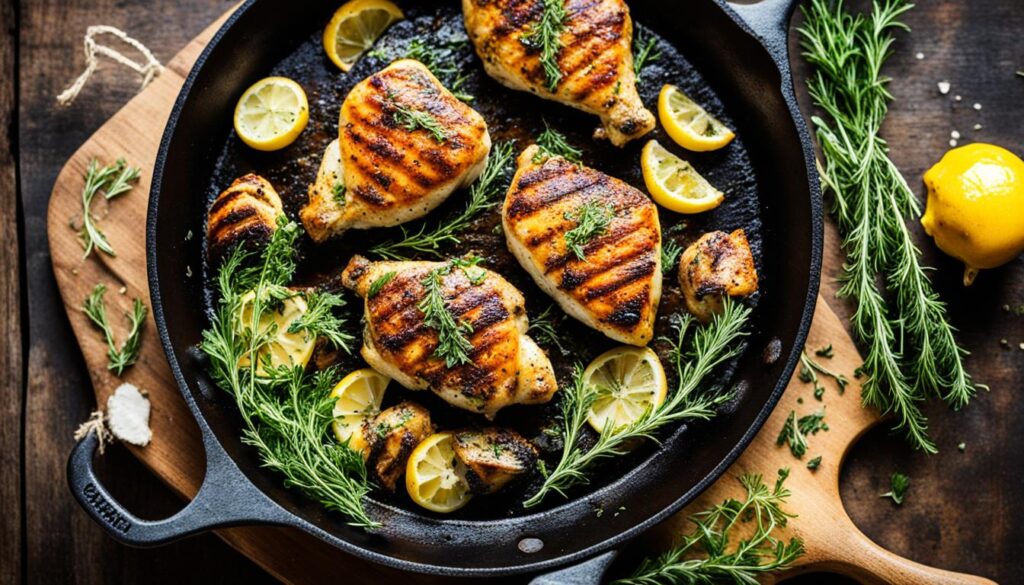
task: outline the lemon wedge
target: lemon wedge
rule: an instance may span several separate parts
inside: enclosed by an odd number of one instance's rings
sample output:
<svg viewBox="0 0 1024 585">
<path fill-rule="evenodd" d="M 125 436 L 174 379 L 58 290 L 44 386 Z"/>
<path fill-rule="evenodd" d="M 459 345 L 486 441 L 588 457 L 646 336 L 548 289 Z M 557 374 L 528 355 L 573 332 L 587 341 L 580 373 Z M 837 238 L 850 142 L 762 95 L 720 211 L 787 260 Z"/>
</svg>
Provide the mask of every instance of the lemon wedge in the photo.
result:
<svg viewBox="0 0 1024 585">
<path fill-rule="evenodd" d="M 604 432 L 606 428 L 613 432 L 639 419 L 644 413 L 661 405 L 665 400 L 667 392 L 667 379 L 663 368 L 656 354 L 648 347 L 622 346 L 605 352 L 588 365 L 584 372 L 584 383 L 596 388 L 597 396 L 588 413 L 588 422 L 597 432 Z"/>
<path fill-rule="evenodd" d="M 234 127 L 240 139 L 249 146 L 257 150 L 270 151 L 282 149 L 293 142 L 308 124 L 309 110 L 306 94 L 294 80 L 282 77 L 268 77 L 256 82 L 243 93 L 236 106 L 234 114 Z"/>
<path fill-rule="evenodd" d="M 677 157 L 662 146 L 655 140 L 650 140 L 643 148 L 641 154 L 641 167 L 647 189 L 657 204 L 676 212 L 686 214 L 695 214 L 713 209 L 721 204 L 724 199 L 724 194 L 716 189 L 709 183 L 687 162 Z"/>
<path fill-rule="evenodd" d="M 658 106 L 659 120 L 671 138 L 682 147 L 692 151 L 711 151 L 720 149 L 729 144 L 735 136 L 734 132 L 711 115 L 674 85 L 666 84 L 659 93 Z"/>
<path fill-rule="evenodd" d="M 267 377 L 271 371 L 284 365 L 305 367 L 312 355 L 315 343 L 315 336 L 304 331 L 290 332 L 289 328 L 309 310 L 306 302 L 299 294 L 283 300 L 277 310 L 264 310 L 256 326 L 261 335 L 273 330 L 274 337 L 260 349 L 257 356 L 258 374 Z M 239 326 L 245 331 L 250 331 L 252 327 L 255 293 L 251 291 L 242 296 L 238 320 Z M 239 361 L 239 367 L 249 367 L 251 357 L 244 355 Z M 269 355 L 269 369 L 266 362 Z"/>
<path fill-rule="evenodd" d="M 472 497 L 470 489 L 458 462 L 452 445 L 453 437 L 451 433 L 437 433 L 428 437 L 415 448 L 408 459 L 406 470 L 406 486 L 408 494 L 417 505 L 432 511 L 442 513 L 450 513 L 463 507 Z"/>
<path fill-rule="evenodd" d="M 384 395 L 390 379 L 370 368 L 363 368 L 350 373 L 335 385 L 330 396 L 336 400 L 333 410 L 333 431 L 338 441 L 344 443 L 354 450 L 361 451 L 367 446 L 365 438 L 359 430 L 365 421 L 375 418 L 380 412 Z"/>
<path fill-rule="evenodd" d="M 326 53 L 333 63 L 343 71 L 348 71 L 365 51 L 370 48 L 381 34 L 393 23 L 404 18 L 402 11 L 394 4 L 387 0 L 351 0 L 340 7 L 334 14 L 323 33 L 323 45 Z"/>
</svg>

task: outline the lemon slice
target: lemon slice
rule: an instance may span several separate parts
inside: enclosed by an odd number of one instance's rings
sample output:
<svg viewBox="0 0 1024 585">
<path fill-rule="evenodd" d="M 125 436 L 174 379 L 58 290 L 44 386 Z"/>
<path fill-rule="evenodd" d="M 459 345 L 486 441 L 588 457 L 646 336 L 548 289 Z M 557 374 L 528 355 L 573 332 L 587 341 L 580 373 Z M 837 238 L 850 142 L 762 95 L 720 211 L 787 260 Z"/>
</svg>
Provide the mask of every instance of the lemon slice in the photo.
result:
<svg viewBox="0 0 1024 585">
<path fill-rule="evenodd" d="M 677 157 L 662 146 L 655 140 L 651 140 L 643 147 L 641 155 L 641 166 L 646 186 L 654 200 L 660 205 L 678 213 L 693 214 L 710 210 L 720 205 L 724 198 L 724 194 L 716 189 L 709 183 L 687 162 Z"/>
<path fill-rule="evenodd" d="M 711 151 L 719 149 L 730 143 L 736 134 L 709 114 L 674 85 L 666 84 L 659 94 L 658 106 L 659 120 L 672 139 L 681 146 L 691 151 Z"/>
<path fill-rule="evenodd" d="M 293 80 L 282 77 L 268 77 L 258 81 L 246 90 L 238 101 L 234 114 L 234 129 L 243 142 L 256 150 L 267 151 L 279 150 L 293 143 L 308 123 L 309 109 L 306 95 L 302 88 Z"/>
<path fill-rule="evenodd" d="M 305 300 L 299 294 L 282 301 L 277 310 L 265 310 L 256 326 L 261 335 L 267 334 L 272 328 L 274 337 L 259 350 L 257 358 L 259 375 L 264 376 L 269 374 L 265 356 L 269 356 L 269 369 L 273 370 L 283 365 L 305 367 L 312 355 L 316 337 L 304 331 L 289 332 L 289 327 L 307 311 L 308 307 Z M 251 291 L 242 296 L 240 307 L 238 323 L 242 330 L 252 330 L 252 324 L 255 293 Z M 244 354 L 239 361 L 239 367 L 249 367 L 251 358 Z"/>
<path fill-rule="evenodd" d="M 588 413 L 588 422 L 596 431 L 601 432 L 608 428 L 614 431 L 637 420 L 648 410 L 660 406 L 665 400 L 667 392 L 667 382 L 664 370 L 657 356 L 649 347 L 622 346 L 605 352 L 588 365 L 584 372 L 584 383 L 597 388 L 597 396 Z"/>
<path fill-rule="evenodd" d="M 333 389 L 330 396 L 336 400 L 333 410 L 333 431 L 338 441 L 357 451 L 362 451 L 366 446 L 365 436 L 358 431 L 365 421 L 372 419 L 379 414 L 382 401 L 390 379 L 370 368 L 364 368 L 348 373 Z"/>
<path fill-rule="evenodd" d="M 334 14 L 324 31 L 323 38 L 323 46 L 329 58 L 343 71 L 348 71 L 365 51 L 370 48 L 385 29 L 393 23 L 404 18 L 402 11 L 394 4 L 387 0 L 351 0 L 340 7 Z"/>
<path fill-rule="evenodd" d="M 452 444 L 453 438 L 450 433 L 437 433 L 428 437 L 415 448 L 408 459 L 406 471 L 406 486 L 408 494 L 416 504 L 434 512 L 447 513 L 457 510 L 465 505 L 472 497 L 468 484 L 457 460 Z"/>
</svg>

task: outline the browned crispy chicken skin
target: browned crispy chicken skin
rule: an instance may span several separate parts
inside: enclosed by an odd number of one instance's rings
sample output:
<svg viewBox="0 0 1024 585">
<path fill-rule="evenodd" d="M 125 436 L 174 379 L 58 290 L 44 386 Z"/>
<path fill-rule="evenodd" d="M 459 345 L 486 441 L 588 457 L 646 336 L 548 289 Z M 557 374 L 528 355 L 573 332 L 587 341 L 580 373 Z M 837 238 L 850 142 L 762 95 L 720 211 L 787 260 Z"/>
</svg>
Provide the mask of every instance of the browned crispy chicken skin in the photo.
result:
<svg viewBox="0 0 1024 585">
<path fill-rule="evenodd" d="M 316 181 L 308 190 L 308 203 L 299 213 L 306 230 L 317 243 L 348 229 L 393 226 L 424 216 L 446 199 L 454 190 L 472 183 L 483 170 L 491 144 L 485 121 L 477 112 L 453 96 L 424 65 L 404 58 L 355 85 L 341 106 L 338 141 L 330 143 L 324 154 Z"/>
<path fill-rule="evenodd" d="M 458 431 L 454 433 L 453 449 L 456 457 L 466 468 L 465 476 L 472 492 L 478 494 L 494 493 L 518 477 L 532 470 L 536 464 L 538 454 L 535 447 L 515 431 L 498 428 Z"/>
<path fill-rule="evenodd" d="M 731 297 L 747 296 L 757 291 L 758 281 L 753 257 L 744 230 L 738 229 L 730 234 L 720 231 L 709 232 L 688 247 L 681 256 L 679 267 L 679 279 L 688 310 L 702 322 L 707 322 L 723 310 L 723 297 L 727 295 Z"/>
<path fill-rule="evenodd" d="M 249 246 L 257 246 L 268 241 L 276 228 L 278 217 L 282 215 L 282 202 L 278 194 L 269 181 L 258 175 L 250 173 L 237 179 L 214 200 L 208 213 L 207 231 L 208 253 L 211 260 L 216 262 L 240 243 Z"/>
<path fill-rule="evenodd" d="M 429 389 L 454 406 L 493 418 L 500 409 L 511 404 L 535 404 L 549 402 L 557 388 L 552 366 L 546 355 L 527 334 L 528 323 L 522 294 L 498 274 L 479 268 L 475 269 L 482 277 L 469 278 L 463 270 L 456 269 L 441 278 L 446 306 L 456 320 L 471 325 L 469 363 L 448 367 L 445 361 L 433 355 L 438 345 L 438 333 L 424 323 L 424 315 L 418 306 L 427 294 L 423 281 L 432 270 L 448 265 L 441 262 L 373 262 L 356 255 L 342 273 L 342 284 L 365 298 L 365 326 L 361 354 L 371 367 L 412 390 Z M 396 274 L 371 297 L 367 295 L 372 284 L 391 271 Z"/>
<path fill-rule="evenodd" d="M 543 13 L 543 0 L 463 0 L 465 25 L 488 74 L 508 87 L 533 93 L 600 117 L 604 133 L 615 145 L 620 146 L 649 132 L 655 125 L 654 115 L 645 108 L 637 92 L 632 53 L 633 26 L 627 5 L 621 0 L 565 0 L 565 18 L 558 63 L 562 76 L 552 93 L 538 50 L 529 46 L 529 35 Z"/>
<path fill-rule="evenodd" d="M 394 491 L 397 483 L 404 473 L 407 461 L 414 448 L 433 432 L 430 414 L 425 408 L 411 401 L 405 401 L 397 405 L 384 410 L 360 428 L 358 440 L 350 440 L 350 446 L 362 452 L 368 469 L 379 484 L 390 491 Z"/>
<path fill-rule="evenodd" d="M 555 300 L 566 313 L 619 342 L 641 346 L 650 342 L 661 292 L 661 235 L 657 209 L 647 196 L 623 182 L 590 168 L 572 163 L 560 157 L 543 157 L 536 146 L 530 146 L 518 157 L 518 168 L 505 199 L 502 216 L 508 247 L 541 288 Z M 584 245 L 585 256 L 582 260 L 569 249 L 566 242 L 566 233 L 578 226 L 573 216 L 587 203 L 605 206 L 613 216 L 607 228 Z"/>
</svg>

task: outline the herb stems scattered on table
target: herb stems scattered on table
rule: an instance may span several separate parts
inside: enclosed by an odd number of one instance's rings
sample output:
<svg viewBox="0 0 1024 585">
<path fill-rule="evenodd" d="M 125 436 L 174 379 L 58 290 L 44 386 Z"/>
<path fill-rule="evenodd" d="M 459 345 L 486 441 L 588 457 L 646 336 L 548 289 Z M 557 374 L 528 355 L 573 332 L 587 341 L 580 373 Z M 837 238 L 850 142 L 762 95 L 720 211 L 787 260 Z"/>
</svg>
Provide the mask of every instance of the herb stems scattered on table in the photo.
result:
<svg viewBox="0 0 1024 585">
<path fill-rule="evenodd" d="M 210 359 L 209 371 L 215 383 L 234 397 L 244 424 L 243 441 L 257 449 L 264 466 L 283 474 L 287 487 L 296 487 L 329 509 L 342 513 L 353 526 L 374 527 L 378 524 L 368 516 L 362 501 L 371 488 L 362 457 L 356 452 L 328 437 L 334 400 L 328 395 L 338 373 L 332 368 L 308 375 L 300 365 L 272 367 L 269 356 L 260 357 L 278 333 L 269 316 L 286 300 L 300 293 L 286 287 L 295 270 L 295 243 L 301 232 L 298 224 L 282 218 L 268 244 L 258 255 L 239 246 L 220 268 L 215 286 L 219 297 L 210 328 L 204 331 L 201 347 Z M 333 317 L 317 324 L 317 335 L 344 343 L 349 337 L 341 330 L 343 320 Z M 333 308 L 344 302 L 331 293 L 316 293 L 336 297 L 327 301 L 315 301 L 307 296 L 307 303 Z"/>
<path fill-rule="evenodd" d="M 724 583 L 755 584 L 759 582 L 758 575 L 785 569 L 805 553 L 803 542 L 795 536 L 786 542 L 776 532 L 795 516 L 783 510 L 791 492 L 783 486 L 790 470 L 779 469 L 778 479 L 772 488 L 766 485 L 760 475 L 744 475 L 739 480 L 747 495 L 742 501 L 730 499 L 688 518 L 695 527 L 692 532 L 682 537 L 681 542 L 657 558 L 645 559 L 631 576 L 615 581 L 612 585 L 663 585 Z"/>
<path fill-rule="evenodd" d="M 141 345 L 141 335 L 147 313 L 147 308 L 140 298 L 134 298 L 132 311 L 124 313 L 129 322 L 129 331 L 123 343 L 118 347 L 108 320 L 104 298 L 107 289 L 105 284 L 97 284 L 90 295 L 86 299 L 83 305 L 83 311 L 89 318 L 103 333 L 107 346 L 108 369 L 114 372 L 117 376 L 121 376 L 126 369 L 137 361 Z"/>
<path fill-rule="evenodd" d="M 82 213 L 79 234 L 84 250 L 83 259 L 87 258 L 95 248 L 113 257 L 117 255 L 105 235 L 98 227 L 96 218 L 92 213 L 92 204 L 97 194 L 102 192 L 107 202 L 131 190 L 140 177 L 140 168 L 128 166 L 124 159 L 118 159 L 115 164 L 101 167 L 97 159 L 92 159 L 85 175 L 85 182 L 82 193 Z"/>
<path fill-rule="evenodd" d="M 940 395 L 953 409 L 964 406 L 978 389 L 962 365 L 965 352 L 956 342 L 944 303 L 940 301 L 927 276 L 905 220 L 920 215 L 919 204 L 901 174 L 888 156 L 888 144 L 879 134 L 891 97 L 880 69 L 892 53 L 893 31 L 908 28 L 898 19 L 913 6 L 902 0 L 877 0 L 869 16 L 849 13 L 841 1 L 814 0 L 804 9 L 805 21 L 799 30 L 803 55 L 815 69 L 808 81 L 810 95 L 825 117 L 812 117 L 825 159 L 821 181 L 835 196 L 832 212 L 838 223 L 846 256 L 839 296 L 853 300 L 856 306 L 851 322 L 854 334 L 867 348 L 862 368 L 862 402 L 896 416 L 896 426 L 914 447 L 933 454 L 938 450 L 927 434 L 927 421 L 919 406 L 929 395 Z M 882 274 L 885 278 L 883 291 L 877 280 Z"/>
<path fill-rule="evenodd" d="M 666 425 L 685 420 L 708 420 L 716 414 L 716 407 L 732 398 L 732 392 L 701 392 L 700 388 L 709 374 L 717 367 L 742 351 L 741 339 L 748 334 L 744 330 L 750 314 L 750 308 L 726 298 L 723 313 L 706 326 L 695 327 L 692 315 L 683 315 L 675 325 L 675 337 L 665 340 L 670 346 L 671 361 L 679 382 L 674 392 L 660 406 L 647 411 L 633 422 L 618 429 L 605 428 L 589 450 L 583 450 L 578 443 L 590 407 L 598 396 L 598 389 L 585 383 L 582 366 L 577 366 L 571 386 L 561 390 L 561 430 L 563 449 L 560 459 L 554 468 L 549 470 L 541 461 L 539 467 L 544 480 L 539 490 L 523 503 L 525 508 L 534 507 L 553 491 L 566 497 L 566 490 L 574 486 L 588 483 L 590 468 L 601 460 L 625 454 L 636 438 L 656 440 L 654 433 Z"/>
</svg>

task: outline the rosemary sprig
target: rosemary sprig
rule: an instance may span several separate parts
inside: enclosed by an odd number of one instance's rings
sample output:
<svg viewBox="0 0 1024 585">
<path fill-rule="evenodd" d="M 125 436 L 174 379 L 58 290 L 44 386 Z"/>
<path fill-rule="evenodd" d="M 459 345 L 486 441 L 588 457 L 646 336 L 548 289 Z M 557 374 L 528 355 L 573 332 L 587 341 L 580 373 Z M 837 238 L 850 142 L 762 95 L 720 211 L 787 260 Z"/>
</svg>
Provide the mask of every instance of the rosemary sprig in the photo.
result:
<svg viewBox="0 0 1024 585">
<path fill-rule="evenodd" d="M 410 232 L 404 225 L 401 229 L 402 239 L 380 243 L 370 248 L 369 253 L 381 257 L 400 260 L 409 258 L 416 253 L 440 257 L 442 247 L 461 244 L 458 234 L 470 225 L 480 213 L 492 208 L 498 204 L 497 197 L 504 192 L 506 186 L 504 182 L 513 159 L 513 146 L 511 142 L 502 142 L 494 145 L 489 155 L 485 169 L 470 189 L 469 201 L 464 209 L 456 216 L 438 224 L 432 229 L 428 229 L 426 224 L 422 224 L 416 232 Z"/>
<path fill-rule="evenodd" d="M 662 270 L 663 274 L 671 274 L 684 248 L 673 240 L 663 241 L 661 253 Z"/>
<path fill-rule="evenodd" d="M 414 109 L 398 103 L 395 95 L 389 93 L 386 97 L 389 105 L 393 109 L 392 116 L 395 123 L 410 132 L 422 129 L 429 133 L 437 143 L 444 143 L 448 138 L 447 132 L 434 115 L 427 111 Z"/>
<path fill-rule="evenodd" d="M 845 375 L 834 372 L 826 368 L 808 356 L 805 350 L 801 354 L 801 365 L 798 375 L 800 380 L 805 383 L 813 383 L 815 399 L 821 400 L 826 388 L 820 382 L 818 375 L 819 372 L 824 375 L 832 378 L 837 385 L 839 394 L 843 394 L 849 382 Z M 829 349 L 831 352 L 831 345 Z"/>
<path fill-rule="evenodd" d="M 110 200 L 129 191 L 139 179 L 140 169 L 136 167 L 129 167 L 124 159 L 118 159 L 114 165 L 101 167 L 96 159 L 92 159 L 87 170 L 82 195 L 82 224 L 79 234 L 84 250 L 83 259 L 87 258 L 95 248 L 113 257 L 117 255 L 104 234 L 96 224 L 96 220 L 91 211 L 92 202 L 97 194 L 102 191 L 106 200 Z"/>
<path fill-rule="evenodd" d="M 370 286 L 367 293 L 367 298 L 373 298 L 377 296 L 384 287 L 394 279 L 397 275 L 397 271 L 388 271 L 373 281 Z"/>
<path fill-rule="evenodd" d="M 449 275 L 456 269 L 461 269 L 473 285 L 480 285 L 486 277 L 486 272 L 482 269 L 470 270 L 482 262 L 482 258 L 475 257 L 453 259 L 442 266 L 432 269 L 421 281 L 426 293 L 417 306 L 423 317 L 424 324 L 438 333 L 438 344 L 433 353 L 433 357 L 444 360 L 448 368 L 471 363 L 470 353 L 473 347 L 469 337 L 473 332 L 473 327 L 468 321 L 458 321 L 447 304 L 444 282 L 444 278 Z"/>
<path fill-rule="evenodd" d="M 460 90 L 468 78 L 468 75 L 463 73 L 455 62 L 454 52 L 468 45 L 468 40 L 451 41 L 430 46 L 421 39 L 416 38 L 411 41 L 405 53 L 405 58 L 414 59 L 424 64 L 452 93 L 459 100 L 470 103 L 475 97 Z"/>
<path fill-rule="evenodd" d="M 886 87 L 889 80 L 881 74 L 881 68 L 892 52 L 893 31 L 907 28 L 898 18 L 913 6 L 902 0 L 875 1 L 870 16 L 850 14 L 839 1 L 814 0 L 804 9 L 805 23 L 799 30 L 804 56 L 816 69 L 808 81 L 810 96 L 826 117 L 812 117 L 825 157 L 822 181 L 836 196 L 832 211 L 840 227 L 846 257 L 839 294 L 857 303 L 851 323 L 855 336 L 868 347 L 861 371 L 868 375 L 862 384 L 862 402 L 896 415 L 898 425 L 913 446 L 932 454 L 938 450 L 927 434 L 927 423 L 919 404 L 931 394 L 941 395 L 954 409 L 964 406 L 980 387 L 973 383 L 962 362 L 966 353 L 957 343 L 944 304 L 940 301 L 925 272 L 904 218 L 920 214 L 919 204 L 897 168 L 888 157 L 888 144 L 878 135 L 892 97 Z M 886 275 L 885 286 L 894 301 L 890 302 L 875 280 L 880 273 Z"/>
<path fill-rule="evenodd" d="M 643 69 L 648 65 L 659 60 L 662 56 L 661 50 L 656 50 L 657 39 L 653 35 L 648 36 L 638 29 L 633 41 L 634 67 L 634 71 L 638 82 L 641 78 Z"/>
<path fill-rule="evenodd" d="M 565 212 L 564 219 L 575 222 L 577 226 L 565 232 L 564 239 L 567 249 L 575 255 L 577 259 L 582 260 L 586 258 L 584 246 L 593 239 L 604 234 L 614 218 L 615 210 L 613 205 L 595 201 L 587 201 L 573 212 Z"/>
<path fill-rule="evenodd" d="M 890 481 L 891 487 L 890 491 L 879 495 L 884 499 L 886 497 L 891 498 L 896 505 L 902 505 L 910 484 L 910 477 L 904 474 L 898 472 L 891 474 Z"/>
<path fill-rule="evenodd" d="M 675 322 L 675 338 L 663 340 L 671 345 L 670 355 L 679 381 L 675 391 L 657 408 L 648 410 L 630 424 L 614 429 L 606 427 L 589 450 L 585 451 L 578 445 L 578 439 L 587 419 L 587 413 L 598 394 L 598 389 L 585 383 L 581 366 L 577 366 L 571 386 L 562 390 L 561 412 L 562 416 L 561 434 L 563 442 L 562 455 L 554 469 L 548 470 L 542 460 L 538 466 L 544 480 L 538 491 L 523 503 L 527 509 L 538 504 L 552 491 L 565 497 L 568 488 L 589 482 L 588 470 L 603 459 L 624 455 L 636 439 L 645 438 L 656 441 L 655 432 L 671 423 L 688 420 L 707 420 L 716 415 L 716 407 L 732 398 L 732 392 L 698 392 L 705 379 L 717 367 L 739 353 L 744 345 L 739 341 L 747 334 L 744 329 L 750 314 L 749 308 L 726 298 L 723 313 L 715 317 L 709 325 L 697 328 L 693 333 L 688 352 L 684 346 L 694 320 L 688 313 Z"/>
<path fill-rule="evenodd" d="M 747 494 L 743 501 L 731 499 L 690 517 L 694 530 L 682 538 L 679 544 L 657 558 L 646 559 L 630 577 L 615 581 L 612 585 L 659 585 L 729 583 L 754 584 L 760 582 L 757 575 L 785 569 L 806 552 L 800 538 L 793 537 L 788 542 L 779 538 L 777 529 L 784 527 L 794 515 L 786 512 L 783 507 L 791 494 L 783 485 L 790 472 L 785 468 L 779 470 L 774 489 L 767 486 L 760 475 L 744 474 L 739 480 Z M 743 524 L 753 522 L 753 527 L 749 529 Z"/>
<path fill-rule="evenodd" d="M 264 466 L 279 472 L 285 477 L 285 486 L 297 488 L 329 509 L 341 512 L 352 525 L 370 528 L 379 525 L 368 516 L 362 501 L 371 488 L 362 458 L 358 453 L 328 437 L 334 403 L 328 394 L 337 376 L 333 369 L 307 375 L 302 367 L 272 367 L 268 357 L 257 365 L 260 356 L 277 335 L 276 326 L 262 325 L 283 299 L 299 294 L 306 296 L 307 305 L 318 307 L 317 311 L 333 308 L 340 297 L 323 293 L 318 301 L 311 293 L 297 292 L 286 287 L 295 270 L 295 243 L 301 232 L 298 224 L 281 217 L 268 245 L 258 254 L 238 246 L 221 266 L 216 283 L 219 299 L 209 328 L 203 332 L 201 348 L 210 359 L 209 372 L 215 383 L 234 398 L 244 424 L 243 440 L 257 449 Z M 330 318 L 316 325 L 306 322 L 300 326 L 330 339 L 344 339 L 340 319 Z M 252 297 L 242 312 L 243 300 L 251 292 Z"/>
<path fill-rule="evenodd" d="M 129 332 L 121 346 L 117 346 L 113 333 L 108 321 L 104 297 L 107 289 L 105 284 L 100 283 L 95 286 L 92 292 L 85 300 L 82 310 L 89 318 L 103 333 L 107 346 L 108 369 L 114 372 L 117 376 L 121 376 L 126 369 L 137 361 L 141 345 L 141 334 L 147 313 L 147 308 L 140 298 L 134 298 L 132 311 L 124 313 L 129 322 Z"/>
<path fill-rule="evenodd" d="M 561 35 L 564 29 L 567 16 L 563 0 L 539 0 L 542 5 L 542 12 L 540 18 L 527 33 L 520 37 L 520 41 L 527 47 L 540 52 L 540 62 L 544 70 L 547 83 L 547 88 L 551 93 L 555 92 L 563 75 L 558 62 L 558 58 L 562 48 Z"/>
<path fill-rule="evenodd" d="M 574 163 L 579 164 L 582 159 L 582 150 L 570 144 L 564 135 L 549 125 L 545 119 L 544 124 L 546 129 L 537 137 L 535 142 L 539 147 L 539 149 L 532 159 L 533 164 L 538 164 L 552 156 L 560 156 Z"/>
<path fill-rule="evenodd" d="M 550 305 L 539 314 L 530 318 L 528 332 L 538 344 L 556 347 L 562 354 L 566 354 L 567 351 L 558 334 L 557 325 L 563 317 L 552 315 L 555 309 L 554 305 Z"/>
<path fill-rule="evenodd" d="M 824 422 L 825 410 L 821 409 L 797 419 L 796 412 L 792 410 L 777 438 L 777 445 L 781 446 L 788 443 L 792 455 L 797 458 L 802 458 L 807 449 L 807 436 L 823 430 L 828 430 L 828 425 Z"/>
<path fill-rule="evenodd" d="M 325 339 L 336 348 L 343 349 L 346 353 L 350 353 L 349 343 L 354 337 L 343 330 L 344 320 L 335 315 L 335 309 L 345 305 L 345 299 L 336 293 L 324 291 L 314 291 L 305 294 L 307 308 L 305 312 L 289 326 L 289 333 L 304 332 L 313 337 L 321 337 Z"/>
</svg>

